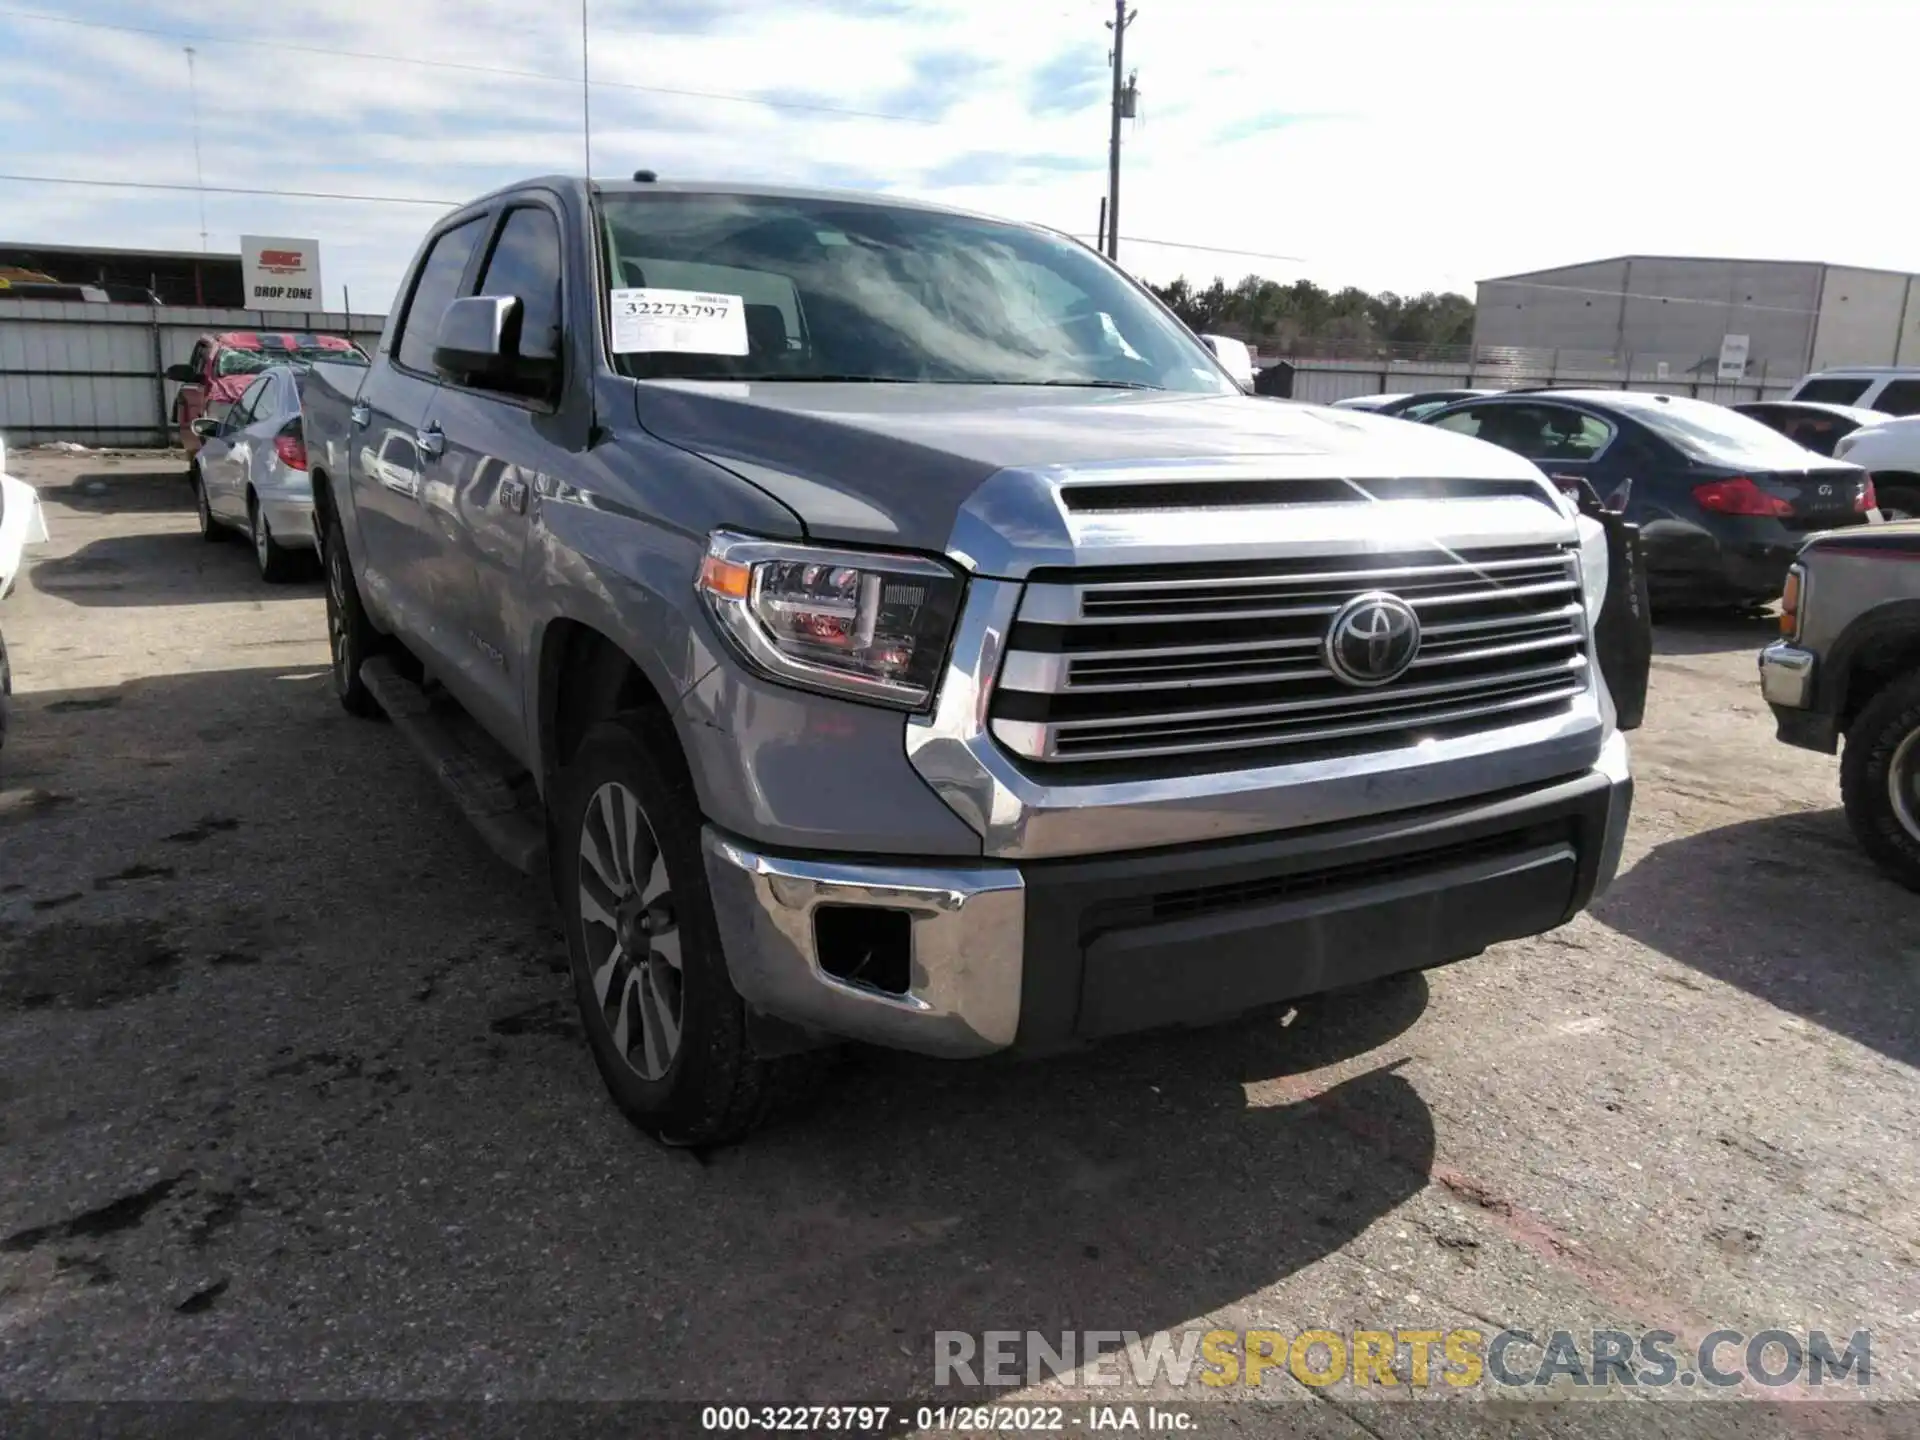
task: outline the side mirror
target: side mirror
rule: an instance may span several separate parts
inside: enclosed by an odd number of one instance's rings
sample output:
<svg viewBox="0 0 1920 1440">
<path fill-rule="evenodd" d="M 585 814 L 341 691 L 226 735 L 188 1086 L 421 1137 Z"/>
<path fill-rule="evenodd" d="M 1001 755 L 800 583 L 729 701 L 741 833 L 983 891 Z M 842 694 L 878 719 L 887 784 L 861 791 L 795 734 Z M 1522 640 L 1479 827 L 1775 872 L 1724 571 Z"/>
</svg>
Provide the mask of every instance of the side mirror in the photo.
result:
<svg viewBox="0 0 1920 1440">
<path fill-rule="evenodd" d="M 190 364 L 182 362 L 168 366 L 163 373 L 166 380 L 181 383 L 197 383 L 200 377 Z"/>
<path fill-rule="evenodd" d="M 524 357 L 519 353 L 524 306 L 518 296 L 477 296 L 454 300 L 442 318 L 433 355 L 434 367 L 453 379 L 510 384 L 516 390 L 549 382 L 557 372 L 557 363 L 548 357 Z"/>
<path fill-rule="evenodd" d="M 1243 390 L 1251 392 L 1255 381 L 1255 373 L 1251 351 L 1245 343 L 1231 337 L 1208 334 L 1201 337 L 1215 356 Z"/>
<path fill-rule="evenodd" d="M 191 421 L 190 428 L 193 433 L 203 439 L 212 438 L 220 433 L 222 422 L 218 419 L 211 416 L 200 416 Z"/>
</svg>

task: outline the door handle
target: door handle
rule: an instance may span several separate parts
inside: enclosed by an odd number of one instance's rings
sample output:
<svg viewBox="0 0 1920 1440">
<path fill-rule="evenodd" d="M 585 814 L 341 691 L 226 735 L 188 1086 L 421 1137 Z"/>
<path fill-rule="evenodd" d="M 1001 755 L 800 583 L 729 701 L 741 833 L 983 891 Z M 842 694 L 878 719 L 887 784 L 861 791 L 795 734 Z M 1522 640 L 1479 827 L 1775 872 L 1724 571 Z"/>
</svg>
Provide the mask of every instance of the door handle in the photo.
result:
<svg viewBox="0 0 1920 1440">
<path fill-rule="evenodd" d="M 439 426 L 435 425 L 416 432 L 416 445 L 420 453 L 427 458 L 437 458 L 443 453 L 445 446 L 445 434 Z"/>
<path fill-rule="evenodd" d="M 357 428 L 365 428 L 370 424 L 372 414 L 370 405 L 363 401 L 356 401 L 351 405 L 349 413 L 351 424 Z"/>
</svg>

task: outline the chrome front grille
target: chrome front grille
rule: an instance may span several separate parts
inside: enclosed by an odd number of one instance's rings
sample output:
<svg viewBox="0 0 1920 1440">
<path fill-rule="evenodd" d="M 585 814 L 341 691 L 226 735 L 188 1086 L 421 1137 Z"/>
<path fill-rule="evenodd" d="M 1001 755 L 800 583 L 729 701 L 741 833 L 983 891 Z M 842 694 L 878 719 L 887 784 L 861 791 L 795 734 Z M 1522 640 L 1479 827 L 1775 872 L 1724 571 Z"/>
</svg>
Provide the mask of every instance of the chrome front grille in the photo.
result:
<svg viewBox="0 0 1920 1440">
<path fill-rule="evenodd" d="M 1031 762 L 1119 762 L 1156 757 L 1203 763 L 1210 752 L 1270 749 L 1278 760 L 1387 748 L 1512 724 L 1562 711 L 1587 684 L 1586 633 L 1575 553 L 1562 545 L 1529 545 L 1454 551 L 1440 549 L 1244 563 L 1036 573 L 1023 596 L 990 708 L 992 734 L 1012 754 Z M 1327 660 L 1328 629 L 1344 606 L 1377 591 L 1406 601 L 1419 621 L 1420 647 L 1403 673 L 1375 687 L 1340 679 Z"/>
</svg>

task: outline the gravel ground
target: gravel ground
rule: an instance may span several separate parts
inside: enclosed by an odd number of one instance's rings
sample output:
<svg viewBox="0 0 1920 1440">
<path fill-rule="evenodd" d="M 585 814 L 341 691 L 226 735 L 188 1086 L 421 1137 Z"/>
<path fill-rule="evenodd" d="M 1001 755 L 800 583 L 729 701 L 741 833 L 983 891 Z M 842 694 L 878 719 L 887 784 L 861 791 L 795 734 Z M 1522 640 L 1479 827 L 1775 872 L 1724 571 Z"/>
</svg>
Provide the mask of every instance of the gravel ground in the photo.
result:
<svg viewBox="0 0 1920 1440">
<path fill-rule="evenodd" d="M 936 1330 L 1669 1329 L 1687 1344 L 1715 1329 L 1872 1330 L 1873 1385 L 1846 1400 L 1914 1398 L 1920 1297 L 1920 928 L 1913 897 L 1878 877 L 1852 844 L 1837 804 L 1836 761 L 1777 745 L 1755 681 L 1764 622 L 1708 619 L 1661 627 L 1648 724 L 1633 740 L 1639 790 L 1622 878 L 1591 916 L 1440 972 L 1302 1006 L 1294 1019 L 1143 1038 L 1048 1062 L 954 1065 L 866 1052 L 846 1056 L 817 1108 L 739 1148 L 701 1155 L 663 1149 L 630 1129 L 605 1099 L 574 1020 L 557 926 L 537 888 L 497 866 L 389 728 L 346 717 L 330 694 L 319 581 L 265 587 L 244 544 L 202 545 L 177 457 L 15 454 L 15 470 L 40 487 L 53 537 L 0 614 L 14 655 L 16 728 L 0 763 L 0 1398 L 962 1400 L 932 1385 Z M 1580 1423 L 1626 1434 L 1712 1422 L 1716 1433 L 1913 1433 L 1897 1405 L 1699 1405 L 1697 1388 L 1630 1403 L 1617 1388 Z M 1279 1414 L 1299 1434 L 1408 1436 L 1535 1423 L 1490 1405 L 1379 1405 L 1379 1388 L 1307 1389 L 1277 1368 L 1258 1394 L 1286 1411 L 1233 1407 L 1234 1422 Z M 1079 1403 L 1090 1391 L 1048 1380 L 1020 1394 Z"/>
</svg>

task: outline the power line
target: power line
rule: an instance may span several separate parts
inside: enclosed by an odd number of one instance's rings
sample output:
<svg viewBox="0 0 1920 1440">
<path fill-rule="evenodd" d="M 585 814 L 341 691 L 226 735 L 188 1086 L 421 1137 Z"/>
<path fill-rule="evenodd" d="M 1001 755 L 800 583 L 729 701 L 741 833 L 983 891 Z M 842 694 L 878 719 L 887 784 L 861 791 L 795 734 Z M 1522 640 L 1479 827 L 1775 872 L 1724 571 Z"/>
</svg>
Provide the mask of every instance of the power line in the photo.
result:
<svg viewBox="0 0 1920 1440">
<path fill-rule="evenodd" d="M 1171 241 L 1134 236 L 1120 236 L 1129 243 L 1202 252 L 1307 264 L 1314 262 L 1304 257 L 1178 241 Z M 1075 233 L 1072 238 L 1090 240 L 1096 237 Z"/>
<path fill-rule="evenodd" d="M 258 196 L 293 199 L 310 199 L 402 204 L 451 209 L 465 201 L 386 195 L 377 195 L 176 183 L 97 180 L 7 173 L 0 173 L 0 182 L 8 182 L 170 192 L 196 192 Z"/>
<path fill-rule="evenodd" d="M 452 209 L 467 201 L 437 198 L 177 183 L 100 180 L 0 172 L 0 182 L 177 193 L 209 193 L 288 199 L 303 199 L 410 205 Z M 1816 314 L 1816 309 L 1684 296 L 1673 296 L 1500 279 L 1489 283 L 1609 298 L 1726 307 L 1790 314 Z M 1304 257 L 1134 236 L 1122 236 L 1128 243 L 1307 264 L 1316 263 Z M 1071 238 L 1086 240 L 1094 237 L 1078 233 Z"/>
<path fill-rule="evenodd" d="M 233 46 L 399 64 L 573 85 L 575 76 L 463 62 L 333 48 L 283 41 L 221 35 L 182 35 L 170 30 L 71 17 L 1 6 L 0 15 L 32 21 L 158 37 L 174 41 Z M 779 109 L 937 126 L 945 122 L 933 117 L 857 109 L 807 101 L 603 80 L 592 82 L 598 88 L 690 98 Z"/>
</svg>

